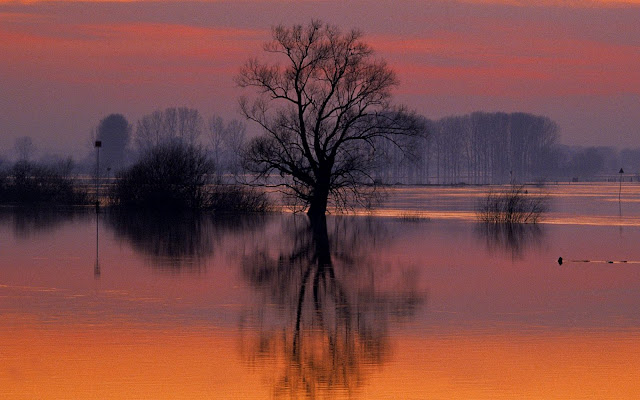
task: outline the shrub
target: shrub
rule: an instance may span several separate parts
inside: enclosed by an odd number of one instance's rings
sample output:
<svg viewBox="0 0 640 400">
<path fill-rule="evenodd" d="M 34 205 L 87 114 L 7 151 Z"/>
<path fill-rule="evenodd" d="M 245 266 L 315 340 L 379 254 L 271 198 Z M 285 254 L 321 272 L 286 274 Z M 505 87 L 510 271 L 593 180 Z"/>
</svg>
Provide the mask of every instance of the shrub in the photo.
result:
<svg viewBox="0 0 640 400">
<path fill-rule="evenodd" d="M 110 191 L 110 202 L 116 206 L 149 210 L 187 210 L 212 209 L 216 211 L 265 211 L 268 206 L 266 197 L 263 193 L 232 185 L 214 185 L 212 181 L 214 174 L 214 164 L 200 147 L 182 142 L 169 142 L 157 145 L 148 150 L 138 162 L 128 169 L 119 173 L 115 184 Z"/>
<path fill-rule="evenodd" d="M 519 224 L 520 223 L 537 223 L 541 217 L 543 213 L 547 211 L 548 198 L 546 196 L 529 194 L 523 185 L 513 185 L 507 190 L 500 192 L 490 191 L 486 198 L 479 206 L 477 210 L 477 216 L 479 221 L 487 223 Z"/>
<path fill-rule="evenodd" d="M 217 185 L 212 190 L 209 207 L 215 210 L 223 212 L 265 212 L 269 210 L 270 204 L 265 193 L 252 188 L 248 188 L 236 185 Z"/>
<path fill-rule="evenodd" d="M 55 166 L 32 163 L 27 161 L 18 161 L 9 170 L 4 172 L 0 182 L 0 202 L 5 204 L 28 205 L 77 205 L 89 203 L 87 192 L 77 187 L 70 175 L 71 163 L 68 161 Z"/>
<path fill-rule="evenodd" d="M 138 162 L 128 169 L 116 174 L 117 181 L 110 193 L 111 200 L 114 205 L 130 207 L 169 209 L 194 209 L 203 208 L 207 201 L 207 186 L 210 182 L 210 177 L 213 172 L 213 165 L 201 148 L 178 142 L 170 142 L 155 146 L 146 152 Z"/>
</svg>

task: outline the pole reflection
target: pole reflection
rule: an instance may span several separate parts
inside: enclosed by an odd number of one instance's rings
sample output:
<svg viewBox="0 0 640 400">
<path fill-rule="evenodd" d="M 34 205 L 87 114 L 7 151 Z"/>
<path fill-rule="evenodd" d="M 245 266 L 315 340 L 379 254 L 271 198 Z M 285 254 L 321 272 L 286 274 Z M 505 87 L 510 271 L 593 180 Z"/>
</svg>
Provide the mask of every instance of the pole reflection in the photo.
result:
<svg viewBox="0 0 640 400">
<path fill-rule="evenodd" d="M 101 274 L 99 256 L 99 214 L 97 211 L 95 215 L 96 221 L 96 256 L 94 268 L 94 278 L 99 279 Z"/>
<path fill-rule="evenodd" d="M 370 369 L 384 363 L 391 355 L 390 324 L 412 320 L 426 301 L 425 295 L 416 288 L 412 276 L 416 271 L 409 268 L 397 274 L 401 279 L 394 281 L 390 279 L 391 271 L 376 258 L 385 234 L 380 227 L 368 221 L 353 219 L 333 220 L 329 227 L 325 219 L 309 223 L 305 217 L 294 218 L 284 227 L 288 241 L 274 251 L 273 244 L 266 243 L 244 258 L 242 265 L 244 275 L 261 296 L 255 309 L 245 309 L 240 323 L 242 357 L 253 367 L 266 366 L 274 375 L 274 396 L 279 397 L 323 397 L 341 392 L 347 394 L 354 392 L 362 385 Z"/>
</svg>

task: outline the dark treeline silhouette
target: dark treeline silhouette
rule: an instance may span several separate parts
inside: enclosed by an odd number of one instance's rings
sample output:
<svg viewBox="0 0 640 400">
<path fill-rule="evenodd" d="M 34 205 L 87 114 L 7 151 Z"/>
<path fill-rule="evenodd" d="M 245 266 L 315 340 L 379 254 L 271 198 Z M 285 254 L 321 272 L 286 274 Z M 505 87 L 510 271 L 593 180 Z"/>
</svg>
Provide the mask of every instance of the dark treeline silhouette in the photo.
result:
<svg viewBox="0 0 640 400">
<path fill-rule="evenodd" d="M 376 171 L 376 178 L 385 183 L 431 184 L 455 184 L 459 183 L 480 184 L 522 182 L 554 176 L 553 159 L 557 147 L 558 127 L 550 118 L 523 113 L 491 113 L 475 112 L 469 115 L 448 117 L 428 123 L 430 133 L 424 142 L 418 142 L 410 157 L 388 145 L 388 161 Z"/>
<path fill-rule="evenodd" d="M 622 179 L 628 181 L 640 181 L 640 148 L 632 149 L 623 149 L 619 151 L 615 148 L 602 146 L 579 147 L 577 146 L 559 146 L 555 157 L 558 161 L 555 166 L 559 176 L 564 177 L 568 180 L 581 181 L 606 181 Z M 621 176 L 617 173 L 622 168 L 625 174 Z"/>
<path fill-rule="evenodd" d="M 559 127 L 550 118 L 524 113 L 493 113 L 475 112 L 468 115 L 448 117 L 427 122 L 429 134 L 425 140 L 414 142 L 410 154 L 384 142 L 376 145 L 386 153 L 386 158 L 374 172 L 375 178 L 384 184 L 497 184 L 554 181 L 599 181 L 620 178 L 616 175 L 621 167 L 625 171 L 627 180 L 638 180 L 640 176 L 640 149 L 624 149 L 619 151 L 611 147 L 566 146 L 559 143 Z"/>
<path fill-rule="evenodd" d="M 611 147 L 584 147 L 558 144 L 558 127 L 549 118 L 522 113 L 475 113 L 464 116 L 449 117 L 434 121 L 424 119 L 428 136 L 404 136 L 400 147 L 397 142 L 380 138 L 371 138 L 372 152 L 361 160 L 362 173 L 381 184 L 484 184 L 556 181 L 595 181 L 618 180 L 636 181 L 640 179 L 640 148 L 617 150 Z M 241 160 L 251 142 L 246 140 L 246 125 L 236 120 L 226 122 L 220 117 L 212 116 L 207 125 L 197 110 L 182 107 L 157 111 L 142 117 L 133 136 L 131 126 L 122 114 L 112 114 L 104 118 L 95 130 L 95 137 L 101 140 L 100 182 L 115 187 L 111 194 L 114 204 L 145 206 L 151 204 L 169 204 L 177 199 L 166 190 L 173 187 L 178 193 L 187 195 L 179 203 L 188 208 L 207 208 L 232 211 L 264 211 L 267 207 L 266 197 L 237 183 L 247 179 Z M 0 203 L 27 205 L 63 205 L 88 204 L 94 181 L 77 179 L 80 172 L 96 177 L 95 151 L 82 162 L 91 166 L 80 167 L 70 158 L 64 159 L 46 155 L 33 162 L 35 148 L 29 137 L 16 140 L 17 161 L 11 163 L 5 159 L 0 164 Z M 196 177 L 186 177 L 188 160 L 200 157 L 200 183 L 190 185 Z M 360 182 L 370 194 L 375 187 Z M 171 154 L 182 154 L 169 163 L 167 157 Z M 160 190 L 154 194 L 143 192 L 152 188 Z M 207 187 L 206 195 L 196 191 Z M 350 154 L 362 154 L 351 148 Z M 617 174 L 621 167 L 625 174 Z"/>
<path fill-rule="evenodd" d="M 191 209 L 207 209 L 222 212 L 262 212 L 268 210 L 269 204 L 265 193 L 239 184 L 240 168 L 240 154 L 242 150 L 246 128 L 241 122 L 234 120 L 227 123 L 220 117 L 212 116 L 207 126 L 198 109 L 183 107 L 171 107 L 143 116 L 137 123 L 134 138 L 136 158 L 133 164 L 115 173 L 115 182 L 110 185 L 109 196 L 111 206 L 163 211 Z"/>
<path fill-rule="evenodd" d="M 0 203 L 5 204 L 37 206 L 84 205 L 89 204 L 89 197 L 85 188 L 79 187 L 75 184 L 73 172 L 75 163 L 70 159 L 49 164 L 29 161 L 25 159 L 21 159 L 7 169 L 0 169 Z"/>
<path fill-rule="evenodd" d="M 209 193 L 207 191 L 213 175 L 213 165 L 203 150 L 190 144 L 181 142 L 162 142 L 156 145 L 149 147 L 139 161 L 129 168 L 119 172 L 116 176 L 117 180 L 109 194 L 113 205 L 125 207 L 134 207 L 152 209 L 198 209 L 207 206 Z"/>
<path fill-rule="evenodd" d="M 147 154 L 154 148 L 160 146 L 166 147 L 170 144 L 180 143 L 204 152 L 211 163 L 217 181 L 228 183 L 236 183 L 236 178 L 241 172 L 241 165 L 240 156 L 245 142 L 246 128 L 245 124 L 240 121 L 234 119 L 227 121 L 216 115 L 211 116 L 207 124 L 201 113 L 197 109 L 185 107 L 170 107 L 163 110 L 157 110 L 140 118 L 137 122 L 132 144 L 133 160 L 137 160 Z"/>
<path fill-rule="evenodd" d="M 116 175 L 116 182 L 109 188 L 110 205 L 121 207 L 166 211 L 190 209 L 195 210 L 208 209 L 225 212 L 262 212 L 267 210 L 269 206 L 266 194 L 251 188 L 245 188 L 237 185 L 221 184 L 214 181 L 215 166 L 205 151 L 200 147 L 180 141 L 174 142 L 163 142 L 149 148 L 139 161 Z"/>
</svg>

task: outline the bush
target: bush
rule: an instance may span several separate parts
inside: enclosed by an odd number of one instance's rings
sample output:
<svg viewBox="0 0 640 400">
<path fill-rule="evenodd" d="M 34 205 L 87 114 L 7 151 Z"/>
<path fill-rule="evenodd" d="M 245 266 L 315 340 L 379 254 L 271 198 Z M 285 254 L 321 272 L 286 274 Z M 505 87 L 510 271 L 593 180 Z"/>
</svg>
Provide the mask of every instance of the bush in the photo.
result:
<svg viewBox="0 0 640 400">
<path fill-rule="evenodd" d="M 201 148 L 181 142 L 170 142 L 157 145 L 149 150 L 136 164 L 116 176 L 117 180 L 110 192 L 111 203 L 116 206 L 149 210 L 190 210 L 211 209 L 218 211 L 266 211 L 268 202 L 264 194 L 237 186 L 225 185 L 213 185 L 214 167 L 212 162 Z"/>
<path fill-rule="evenodd" d="M 19 161 L 8 170 L 3 173 L 0 179 L 0 203 L 20 205 L 77 205 L 89 203 L 87 192 L 78 188 L 70 174 L 72 163 L 68 161 L 55 166 L 38 164 L 25 161 Z"/>
<path fill-rule="evenodd" d="M 265 212 L 269 210 L 270 206 L 268 199 L 265 193 L 252 188 L 247 188 L 235 185 L 217 185 L 212 191 L 210 198 L 210 202 L 209 206 L 214 210 L 225 212 Z"/>
<path fill-rule="evenodd" d="M 501 192 L 490 191 L 483 203 L 480 204 L 477 211 L 477 216 L 479 221 L 487 223 L 519 224 L 520 223 L 537 223 L 541 217 L 543 213 L 547 211 L 548 198 L 546 196 L 529 194 L 523 185 L 513 185 L 508 190 Z"/>
<path fill-rule="evenodd" d="M 210 177 L 213 172 L 213 165 L 204 152 L 200 148 L 182 143 L 165 143 L 156 146 L 147 151 L 139 161 L 128 169 L 116 174 L 117 182 L 109 194 L 113 205 L 131 207 L 169 209 L 194 209 L 203 208 L 207 201 L 207 187 Z"/>
</svg>

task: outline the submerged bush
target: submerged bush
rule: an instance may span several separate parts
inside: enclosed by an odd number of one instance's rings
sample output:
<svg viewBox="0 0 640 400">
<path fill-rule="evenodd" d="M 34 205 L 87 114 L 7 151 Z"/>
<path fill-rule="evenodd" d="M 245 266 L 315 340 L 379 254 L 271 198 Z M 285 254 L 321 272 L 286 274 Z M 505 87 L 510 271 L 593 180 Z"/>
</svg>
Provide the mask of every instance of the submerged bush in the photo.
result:
<svg viewBox="0 0 640 400">
<path fill-rule="evenodd" d="M 149 210 L 158 210 L 213 209 L 217 211 L 264 211 L 267 205 L 265 195 L 237 186 L 214 185 L 212 181 L 214 176 L 214 164 L 200 147 L 182 142 L 167 142 L 155 146 L 148 150 L 136 164 L 116 176 L 116 182 L 110 191 L 110 202 L 116 206 Z"/>
<path fill-rule="evenodd" d="M 110 193 L 111 200 L 114 205 L 130 207 L 170 209 L 196 209 L 205 207 L 207 199 L 207 186 L 210 182 L 210 177 L 213 172 L 213 165 L 201 148 L 182 143 L 164 143 L 156 146 L 147 151 L 137 163 L 116 175 L 117 181 Z"/>
<path fill-rule="evenodd" d="M 535 195 L 531 194 L 525 189 L 524 185 L 513 185 L 507 190 L 500 192 L 490 191 L 486 198 L 478 207 L 477 214 L 479 221 L 487 223 L 520 224 L 518 223 L 537 223 L 541 217 L 543 213 L 547 211 L 548 197 L 541 195 Z"/>
<path fill-rule="evenodd" d="M 211 209 L 223 212 L 267 212 L 270 208 L 270 204 L 265 193 L 252 188 L 248 188 L 236 185 L 217 185 L 212 189 L 209 206 Z"/>
<path fill-rule="evenodd" d="M 16 162 L 11 168 L 1 173 L 0 182 L 0 203 L 20 205 L 71 205 L 88 204 L 89 200 L 86 190 L 77 186 L 70 174 L 74 164 L 69 160 L 55 165 L 46 165 L 23 161 Z"/>
</svg>

